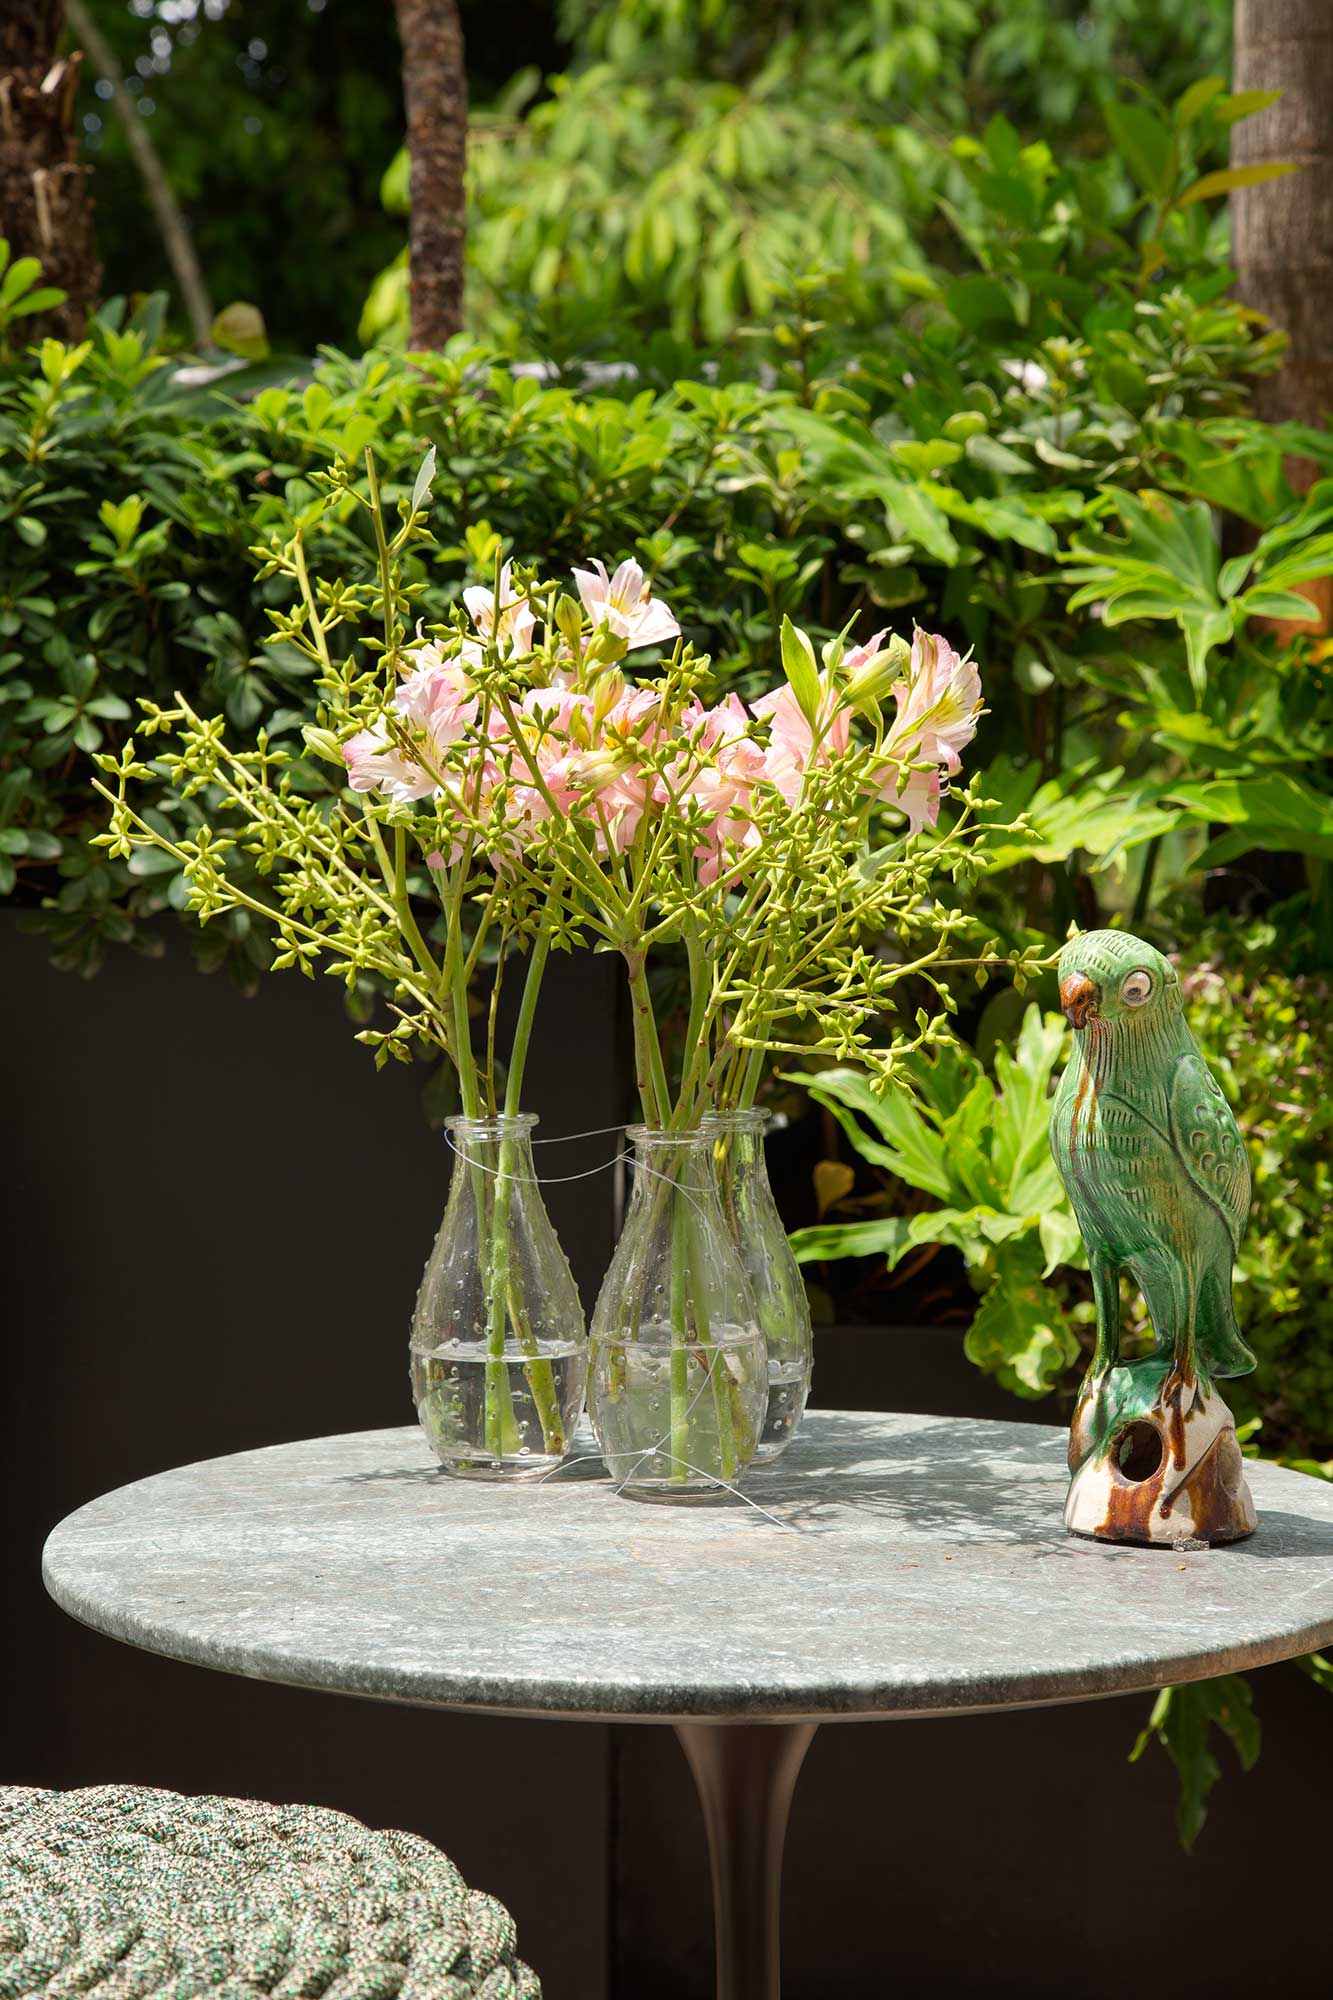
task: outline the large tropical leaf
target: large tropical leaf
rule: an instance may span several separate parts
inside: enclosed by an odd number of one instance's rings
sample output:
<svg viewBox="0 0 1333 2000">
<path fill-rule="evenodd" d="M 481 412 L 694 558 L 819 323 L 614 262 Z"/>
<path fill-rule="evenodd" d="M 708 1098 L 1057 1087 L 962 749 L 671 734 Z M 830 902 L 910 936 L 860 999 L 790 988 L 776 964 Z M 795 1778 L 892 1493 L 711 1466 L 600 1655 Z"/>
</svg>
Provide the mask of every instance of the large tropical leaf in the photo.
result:
<svg viewBox="0 0 1333 2000">
<path fill-rule="evenodd" d="M 902 1090 L 877 1098 L 861 1072 L 836 1067 L 827 1071 L 795 1074 L 789 1079 L 805 1086 L 814 1098 L 832 1111 L 860 1156 L 943 1200 L 953 1192 L 955 1184 L 946 1166 L 944 1141 L 915 1099 Z"/>
<path fill-rule="evenodd" d="M 1080 585 L 1069 600 L 1071 611 L 1098 603 L 1107 626 L 1139 619 L 1174 619 L 1184 635 L 1191 683 L 1200 697 L 1207 686 L 1207 659 L 1213 648 L 1233 636 L 1237 615 L 1236 605 L 1225 602 L 1218 586 L 1220 557 L 1209 508 L 1201 501 L 1182 503 L 1157 492 L 1145 497 L 1117 491 L 1111 501 L 1126 531 L 1123 537 L 1086 531 L 1074 536 L 1066 579 Z"/>
<path fill-rule="evenodd" d="M 1255 849 L 1298 852 L 1333 861 L 1333 797 L 1291 773 L 1268 771 L 1259 775 L 1215 778 L 1201 783 L 1183 783 L 1170 787 L 1170 795 L 1198 821 L 1223 823 L 1231 829 L 1214 839 L 1195 863 L 1200 871 L 1221 865 Z"/>
<path fill-rule="evenodd" d="M 854 418 L 829 417 L 800 408 L 788 408 L 781 411 L 781 427 L 793 434 L 801 448 L 811 482 L 835 485 L 849 498 L 870 498 L 879 501 L 903 535 L 940 563 L 954 564 L 960 551 L 943 509 L 930 490 L 929 476 L 911 478 L 888 448 L 866 432 Z"/>
</svg>

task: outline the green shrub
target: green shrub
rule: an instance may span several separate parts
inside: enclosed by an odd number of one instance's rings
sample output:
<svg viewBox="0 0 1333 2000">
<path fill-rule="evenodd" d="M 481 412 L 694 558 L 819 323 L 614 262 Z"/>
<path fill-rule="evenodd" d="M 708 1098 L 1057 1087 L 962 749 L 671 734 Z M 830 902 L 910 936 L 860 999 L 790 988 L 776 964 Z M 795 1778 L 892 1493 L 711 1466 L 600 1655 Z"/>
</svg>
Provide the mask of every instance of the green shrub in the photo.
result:
<svg viewBox="0 0 1333 2000">
<path fill-rule="evenodd" d="M 993 1079 L 969 1050 L 949 1046 L 912 1064 L 913 1091 L 877 1099 L 857 1073 L 840 1067 L 796 1076 L 818 1103 L 830 1109 L 857 1155 L 884 1175 L 933 1198 L 933 1205 L 800 1229 L 790 1239 L 799 1263 L 805 1264 L 883 1254 L 889 1272 L 922 1244 L 949 1246 L 962 1252 L 980 1301 L 963 1343 L 970 1359 L 1020 1397 L 1039 1397 L 1064 1384 L 1081 1353 L 1065 1277 L 1049 1282 L 1061 1265 L 1085 1266 L 1077 1230 L 1047 1142 L 1047 1126 L 1054 1075 L 1063 1064 L 1067 1031 L 1060 1016 L 1046 1017 L 1033 1005 L 1027 1012 L 1013 1050 L 996 1048 Z"/>
<path fill-rule="evenodd" d="M 913 277 L 942 239 L 936 201 L 965 204 L 969 193 L 947 141 L 1001 104 L 1019 127 L 1082 153 L 1099 106 L 1126 72 L 1165 94 L 1185 89 L 1206 65 L 1226 63 L 1227 0 L 1017 0 L 799 0 L 777 14 L 758 0 L 573 0 L 561 10 L 572 56 L 565 71 L 544 80 L 536 69 L 521 70 L 494 104 L 473 114 L 470 134 L 469 319 L 486 336 L 540 337 L 554 326 L 671 328 L 680 336 L 720 342 L 770 310 L 773 296 L 814 263 L 840 270 L 854 323 L 883 338 L 910 297 Z M 367 341 L 406 337 L 406 253 L 374 285 L 361 328 Z M 382 183 L 387 208 L 407 213 L 407 166 L 401 154 Z"/>
<path fill-rule="evenodd" d="M 17 891 L 53 931 L 62 962 L 86 967 L 172 894 L 169 879 L 137 880 L 86 849 L 86 751 L 115 746 L 133 700 L 183 689 L 242 729 L 296 727 L 310 708 L 302 662 L 265 644 L 273 601 L 254 591 L 248 550 L 303 517 L 331 460 L 356 465 L 372 438 L 393 500 L 433 444 L 440 463 L 430 522 L 439 550 L 413 577 L 423 617 L 439 617 L 472 569 L 488 574 L 495 540 L 550 570 L 592 553 L 639 556 L 727 683 L 747 689 L 767 666 L 782 613 L 819 632 L 902 610 L 975 646 L 991 709 L 980 745 L 1004 819 L 1026 811 L 1037 833 L 996 849 L 976 913 L 1009 946 L 1124 911 L 1143 919 L 1207 868 L 1234 872 L 1254 847 L 1301 856 L 1307 910 L 1328 910 L 1333 852 L 1333 681 L 1318 642 L 1267 622 L 1333 562 L 1333 481 L 1298 496 L 1284 480 L 1283 455 L 1300 450 L 1333 468 L 1326 436 L 1258 423 L 1247 412 L 1248 382 L 1277 361 L 1281 340 L 1224 296 L 1214 189 L 1198 173 L 1244 105 L 1213 79 L 1166 113 L 1145 102 L 1107 108 L 1113 124 L 1132 115 L 1134 186 L 1114 157 L 1061 161 L 999 120 L 952 150 L 967 202 L 954 211 L 968 269 L 920 271 L 914 312 L 864 352 L 848 332 L 841 278 L 800 280 L 752 350 L 774 366 L 774 387 L 758 387 L 733 357 L 708 381 L 700 358 L 663 333 L 636 349 L 637 377 L 594 387 L 514 371 L 509 358 L 461 341 L 436 357 L 324 355 L 302 386 L 251 369 L 202 391 L 157 351 L 153 312 L 131 325 L 113 308 L 77 351 L 48 347 L 0 368 L 0 513 L 16 523 L 0 609 L 0 824 Z M 362 527 L 337 509 L 321 523 L 320 561 L 354 580 L 371 562 Z M 1252 554 L 1222 561 L 1214 521 L 1229 516 L 1252 533 Z M 212 957 L 260 949 L 219 929 L 204 941 Z"/>
<path fill-rule="evenodd" d="M 315 475 L 337 460 L 356 468 L 373 438 L 389 502 L 409 487 L 428 446 L 440 456 L 431 523 L 442 550 L 411 571 L 422 616 L 440 618 L 473 568 L 489 576 L 496 537 L 554 568 L 595 553 L 637 553 L 666 585 L 686 627 L 740 681 L 755 666 L 782 611 L 798 605 L 820 565 L 821 539 L 805 525 L 811 503 L 767 423 L 776 399 L 748 385 L 691 384 L 626 400 L 543 386 L 465 341 L 415 367 L 401 358 L 325 356 L 306 384 L 256 386 L 257 370 L 202 391 L 155 349 L 155 314 L 130 323 L 113 306 L 75 349 L 48 341 L 0 374 L 0 517 L 10 522 L 10 558 L 0 576 L 0 891 L 15 896 L 51 934 L 58 963 L 92 972 L 109 943 L 145 940 L 140 921 L 181 895 L 173 876 L 137 873 L 86 845 L 96 822 L 86 756 L 119 746 L 139 696 L 166 701 L 177 687 L 241 732 L 297 730 L 313 713 L 307 665 L 293 647 L 265 644 L 285 585 L 255 586 L 251 549 L 315 512 Z M 312 545 L 319 560 L 353 580 L 370 573 L 375 556 L 350 501 L 322 516 Z M 251 976 L 266 946 L 228 919 L 200 936 L 202 958 Z"/>
<path fill-rule="evenodd" d="M 1228 1396 L 1241 1422 L 1258 1422 L 1256 1441 L 1262 1453 L 1300 1462 L 1333 1460 L 1333 984 L 1326 975 L 1292 975 L 1284 966 L 1284 927 L 1271 922 L 1213 935 L 1203 956 L 1183 978 L 1191 1026 L 1229 1098 L 1247 1143 L 1255 1198 L 1239 1261 L 1236 1311 L 1260 1362 L 1255 1374 L 1228 1384 Z"/>
</svg>

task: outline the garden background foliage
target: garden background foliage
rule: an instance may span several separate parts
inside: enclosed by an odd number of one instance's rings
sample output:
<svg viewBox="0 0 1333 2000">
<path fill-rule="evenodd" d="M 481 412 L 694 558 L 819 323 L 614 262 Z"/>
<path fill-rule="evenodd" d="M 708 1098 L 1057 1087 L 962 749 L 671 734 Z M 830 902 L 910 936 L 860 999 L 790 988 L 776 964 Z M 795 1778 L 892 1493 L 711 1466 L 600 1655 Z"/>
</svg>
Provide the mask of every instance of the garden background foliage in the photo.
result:
<svg viewBox="0 0 1333 2000">
<path fill-rule="evenodd" d="M 1070 926 L 1124 921 L 1182 957 L 1194 1029 L 1236 1108 L 1255 1166 L 1255 1208 L 1240 1267 L 1240 1312 L 1262 1366 L 1235 1394 L 1251 1445 L 1326 1472 L 1333 1456 L 1329 1034 L 1333 1018 L 1333 649 L 1303 593 L 1333 570 L 1333 450 L 1326 431 L 1259 421 L 1254 386 L 1280 364 L 1284 337 L 1233 302 L 1227 265 L 1228 132 L 1263 99 L 1230 93 L 1225 0 L 838 0 L 771 11 L 754 0 L 573 0 L 535 25 L 520 4 L 464 20 L 473 61 L 469 329 L 444 355 L 404 356 L 403 165 L 394 92 L 382 89 L 388 12 L 247 5 L 246 24 L 100 2 L 97 10 L 147 97 L 217 297 L 258 299 L 277 347 L 306 353 L 202 375 L 173 333 L 116 127 L 90 113 L 104 254 L 121 290 L 78 347 L 23 347 L 23 310 L 41 276 L 14 263 L 0 280 L 0 891 L 48 933 L 57 963 L 87 975 L 113 946 L 154 947 L 154 917 L 184 900 L 170 863 L 95 850 L 89 752 L 118 749 L 141 696 L 224 711 L 233 733 L 295 737 L 313 710 L 308 663 L 267 640 L 284 582 L 254 583 L 254 548 L 309 522 L 320 568 L 357 580 L 374 562 L 360 509 L 317 510 L 316 474 L 374 448 L 391 505 L 434 446 L 433 553 L 413 558 L 418 611 L 432 621 L 505 550 L 552 572 L 592 552 L 639 557 L 726 688 L 768 680 L 782 615 L 819 634 L 914 619 L 976 649 L 990 709 L 975 747 L 984 791 L 1030 831 L 992 844 L 976 915 L 1002 950 L 1050 951 Z M 1064 1053 L 1049 979 L 1034 992 L 957 987 L 958 1052 L 919 1067 L 916 1096 L 874 1104 L 834 1070 L 803 1075 L 829 1134 L 798 1246 L 830 1310 L 864 1297 L 866 1279 L 951 1259 L 978 1296 L 967 1352 L 1019 1395 L 1067 1393 L 1089 1342 L 1090 1302 L 1071 1221 L 1045 1152 L 1045 1099 Z M 1248 1707 L 1195 1715 L 1184 1690 L 1153 1726 L 1190 1765 L 1193 1830 L 1210 1721 L 1252 1749 Z M 236 913 L 194 934 L 201 961 L 253 984 L 271 947 Z M 199 808 L 169 797 L 163 813 L 185 831 Z M 535 58 L 514 77 L 497 56 L 512 45 Z"/>
</svg>

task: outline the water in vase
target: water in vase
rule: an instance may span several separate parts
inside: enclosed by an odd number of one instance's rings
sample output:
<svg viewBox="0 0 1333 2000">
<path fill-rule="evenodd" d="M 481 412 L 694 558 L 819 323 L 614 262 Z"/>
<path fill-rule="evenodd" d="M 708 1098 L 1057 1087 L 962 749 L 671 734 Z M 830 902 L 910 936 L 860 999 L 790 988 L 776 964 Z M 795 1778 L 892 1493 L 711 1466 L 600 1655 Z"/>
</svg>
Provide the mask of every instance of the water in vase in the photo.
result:
<svg viewBox="0 0 1333 2000">
<path fill-rule="evenodd" d="M 588 1350 L 585 1342 L 545 1343 L 536 1359 L 509 1341 L 500 1360 L 491 1355 L 485 1342 L 451 1338 L 429 1348 L 411 1347 L 412 1388 L 419 1419 L 435 1453 L 450 1473 L 483 1478 L 536 1476 L 562 1463 L 581 1411 L 587 1375 Z"/>
<path fill-rule="evenodd" d="M 753 1456 L 767 1403 L 768 1362 L 763 1336 L 755 1325 L 722 1324 L 710 1329 L 711 1343 L 680 1345 L 668 1323 L 645 1323 L 633 1339 L 593 1337 L 588 1388 L 589 1409 L 610 1476 L 639 1492 L 658 1490 L 666 1497 L 735 1478 Z"/>
</svg>

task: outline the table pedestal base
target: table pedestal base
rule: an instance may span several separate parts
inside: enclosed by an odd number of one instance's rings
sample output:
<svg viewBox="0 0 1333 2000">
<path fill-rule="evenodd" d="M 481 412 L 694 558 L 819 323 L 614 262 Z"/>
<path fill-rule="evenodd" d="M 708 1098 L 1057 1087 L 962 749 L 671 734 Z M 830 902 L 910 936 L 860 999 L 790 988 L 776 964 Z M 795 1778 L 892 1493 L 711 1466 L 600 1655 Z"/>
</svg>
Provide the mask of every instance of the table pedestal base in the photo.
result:
<svg viewBox="0 0 1333 2000">
<path fill-rule="evenodd" d="M 674 1725 L 694 1777 L 704 1815 L 711 1862 L 715 1920 L 717 2000 L 780 2000 L 780 1920 L 783 1847 L 792 1793 L 816 1724 L 681 1723 Z"/>
</svg>

